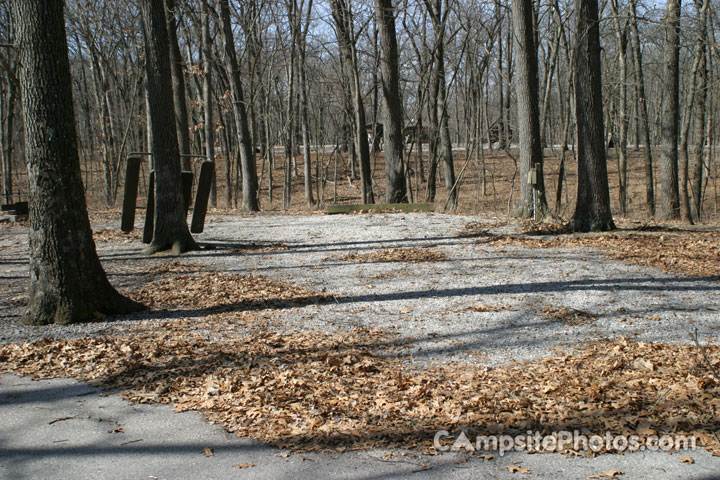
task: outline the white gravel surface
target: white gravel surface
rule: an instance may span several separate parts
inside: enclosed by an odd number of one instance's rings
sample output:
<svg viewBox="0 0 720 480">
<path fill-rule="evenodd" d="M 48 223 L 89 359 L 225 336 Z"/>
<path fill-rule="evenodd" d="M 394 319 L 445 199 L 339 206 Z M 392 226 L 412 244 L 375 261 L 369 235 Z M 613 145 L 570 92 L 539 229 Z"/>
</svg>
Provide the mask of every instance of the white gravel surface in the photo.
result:
<svg viewBox="0 0 720 480">
<path fill-rule="evenodd" d="M 551 347 L 569 347 L 595 339 L 618 337 L 657 342 L 688 342 L 696 328 L 701 342 L 714 342 L 720 325 L 720 297 L 716 281 L 695 279 L 611 260 L 596 249 L 527 249 L 519 247 L 490 247 L 477 242 L 477 238 L 455 236 L 470 222 L 484 223 L 490 233 L 509 233 L 515 228 L 500 220 L 464 216 L 418 213 L 351 215 L 214 217 L 197 240 L 211 248 L 181 256 L 182 262 L 207 264 L 210 270 L 263 275 L 336 296 L 334 302 L 281 311 L 279 328 L 332 330 L 357 326 L 373 326 L 395 331 L 400 336 L 410 338 L 413 357 L 417 362 L 459 360 L 491 365 L 545 356 Z M 30 327 L 19 325 L 23 292 L 21 286 L 27 273 L 26 232 L 20 227 L 0 230 L 0 286 L 5 285 L 0 316 L 0 343 L 20 342 L 46 337 L 71 337 L 119 331 L 137 321 L 157 316 L 151 312 L 118 321 L 61 327 Z M 142 246 L 138 243 L 98 243 L 98 249 L 113 283 L 121 288 L 131 286 L 133 279 L 118 268 L 136 262 L 165 262 L 170 258 L 160 254 L 148 260 L 140 253 Z M 342 255 L 401 247 L 424 247 L 446 253 L 447 260 L 421 263 L 355 263 L 339 260 Z M 597 319 L 580 325 L 569 325 L 544 315 L 542 309 L 567 307 L 591 313 Z M 288 247 L 284 250 L 258 250 L 241 253 L 232 251 L 250 244 L 271 245 L 280 243 Z M 500 311 L 477 312 L 468 308 L 479 305 L 500 306 Z M 109 223 L 95 228 L 117 227 Z M 192 316 L 194 311 L 184 311 L 183 316 Z"/>
</svg>

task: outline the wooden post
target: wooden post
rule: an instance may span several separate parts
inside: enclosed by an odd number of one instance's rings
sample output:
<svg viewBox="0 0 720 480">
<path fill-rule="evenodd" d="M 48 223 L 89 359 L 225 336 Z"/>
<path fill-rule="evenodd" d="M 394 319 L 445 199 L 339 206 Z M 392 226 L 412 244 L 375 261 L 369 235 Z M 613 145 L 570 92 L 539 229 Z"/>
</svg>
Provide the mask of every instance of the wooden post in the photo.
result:
<svg viewBox="0 0 720 480">
<path fill-rule="evenodd" d="M 154 230 L 154 195 L 155 171 L 150 171 L 147 196 L 145 221 L 142 242 L 148 245 L 152 241 Z"/>
<path fill-rule="evenodd" d="M 123 199 L 121 227 L 121 231 L 126 232 L 131 232 L 134 228 L 135 212 L 137 200 L 137 195 L 139 179 L 140 165 L 140 157 L 128 157 L 127 162 L 125 180 Z"/>
<path fill-rule="evenodd" d="M 208 202 L 212 181 L 214 169 L 214 162 L 210 161 L 204 161 L 201 165 L 201 169 L 197 187 L 192 219 L 191 224 L 191 233 L 202 233 L 204 229 L 204 225 Z"/>
</svg>

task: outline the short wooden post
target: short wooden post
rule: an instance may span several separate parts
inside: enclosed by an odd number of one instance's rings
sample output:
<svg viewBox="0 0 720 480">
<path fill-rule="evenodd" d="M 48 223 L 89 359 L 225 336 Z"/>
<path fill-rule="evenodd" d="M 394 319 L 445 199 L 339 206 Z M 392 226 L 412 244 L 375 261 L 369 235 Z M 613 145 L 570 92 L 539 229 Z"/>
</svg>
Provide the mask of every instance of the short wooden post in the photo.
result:
<svg viewBox="0 0 720 480">
<path fill-rule="evenodd" d="M 200 173 L 197 188 L 191 224 L 191 233 L 202 233 L 204 229 L 204 225 L 207 209 L 214 168 L 214 162 L 208 161 L 204 161 L 201 165 Z"/>
<path fill-rule="evenodd" d="M 126 232 L 131 232 L 134 228 L 135 213 L 137 201 L 137 195 L 139 179 L 140 165 L 141 159 L 138 157 L 129 157 L 127 161 L 123 199 L 122 210 L 121 231 Z"/>
</svg>

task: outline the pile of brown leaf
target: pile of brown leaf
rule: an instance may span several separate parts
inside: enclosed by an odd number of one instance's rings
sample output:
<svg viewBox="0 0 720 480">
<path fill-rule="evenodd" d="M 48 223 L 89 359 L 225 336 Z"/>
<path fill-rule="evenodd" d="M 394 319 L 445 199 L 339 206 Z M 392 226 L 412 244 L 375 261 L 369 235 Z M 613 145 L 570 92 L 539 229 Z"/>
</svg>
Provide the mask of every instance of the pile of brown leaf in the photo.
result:
<svg viewBox="0 0 720 480">
<path fill-rule="evenodd" d="M 720 277 L 720 232 L 662 230 L 656 231 L 622 231 L 599 233 L 556 235 L 551 231 L 539 230 L 535 229 L 527 234 L 509 235 L 494 235 L 487 232 L 475 232 L 475 236 L 483 237 L 477 242 L 491 246 L 519 246 L 530 249 L 559 248 L 577 248 L 590 247 L 599 248 L 610 257 L 639 265 L 657 267 L 667 271 L 698 277 Z"/>
<path fill-rule="evenodd" d="M 446 260 L 447 257 L 445 253 L 432 249 L 416 247 L 408 248 L 393 248 L 374 251 L 367 253 L 358 253 L 354 252 L 349 254 L 337 257 L 331 257 L 326 260 L 338 261 L 342 261 L 354 263 L 386 262 L 402 262 L 415 263 L 441 261 Z"/>
<path fill-rule="evenodd" d="M 616 341 L 594 343 L 555 357 L 490 369 L 462 364 L 445 364 L 424 370 L 410 369 L 402 355 L 379 355 L 395 347 L 394 340 L 379 330 L 360 329 L 336 334 L 299 332 L 285 336 L 266 329 L 244 336 L 225 335 L 221 341 L 188 330 L 189 322 L 180 327 L 154 325 L 127 337 L 46 340 L 32 344 L 0 346 L 0 371 L 43 377 L 71 376 L 121 390 L 124 396 L 134 401 L 173 404 L 177 411 L 196 410 L 240 436 L 248 436 L 271 444 L 297 450 L 340 450 L 385 447 L 404 447 L 432 451 L 433 435 L 439 430 L 466 431 L 472 434 L 517 434 L 532 430 L 544 433 L 578 430 L 603 435 L 606 431 L 643 438 L 657 434 L 695 434 L 698 444 L 720 455 L 720 379 L 711 371 L 720 369 L 720 346 L 707 347 L 706 355 L 712 370 L 697 347 Z"/>
<path fill-rule="evenodd" d="M 158 269 L 162 271 L 189 272 L 159 278 L 146 284 L 138 289 L 127 292 L 127 295 L 153 309 L 161 308 L 174 309 L 181 308 L 204 309 L 220 309 L 228 307 L 236 310 L 274 308 L 284 308 L 326 302 L 330 299 L 330 295 L 305 289 L 263 276 L 249 274 L 243 275 L 218 272 L 202 272 L 197 270 L 195 265 L 179 264 L 163 264 Z"/>
</svg>

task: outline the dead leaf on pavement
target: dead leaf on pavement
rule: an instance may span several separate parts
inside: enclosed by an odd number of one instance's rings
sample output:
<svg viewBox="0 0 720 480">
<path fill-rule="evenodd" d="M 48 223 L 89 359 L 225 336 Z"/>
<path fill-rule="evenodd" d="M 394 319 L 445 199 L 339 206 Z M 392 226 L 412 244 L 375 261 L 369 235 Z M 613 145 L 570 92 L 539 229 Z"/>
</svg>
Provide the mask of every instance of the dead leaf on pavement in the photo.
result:
<svg viewBox="0 0 720 480">
<path fill-rule="evenodd" d="M 504 467 L 509 470 L 510 473 L 531 474 L 532 473 L 530 469 L 524 467 L 516 466 L 507 466 L 509 467 Z"/>
<path fill-rule="evenodd" d="M 606 471 L 605 471 L 600 474 L 590 475 L 585 478 L 589 479 L 615 478 L 620 475 L 624 475 L 624 472 L 619 470 L 608 470 Z"/>
</svg>

